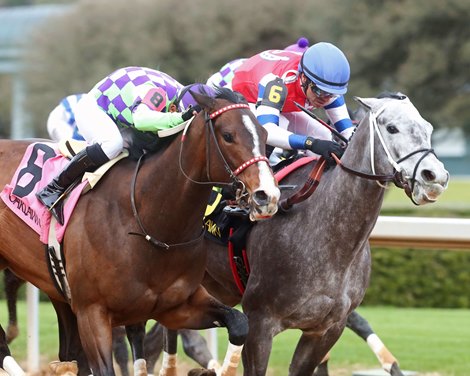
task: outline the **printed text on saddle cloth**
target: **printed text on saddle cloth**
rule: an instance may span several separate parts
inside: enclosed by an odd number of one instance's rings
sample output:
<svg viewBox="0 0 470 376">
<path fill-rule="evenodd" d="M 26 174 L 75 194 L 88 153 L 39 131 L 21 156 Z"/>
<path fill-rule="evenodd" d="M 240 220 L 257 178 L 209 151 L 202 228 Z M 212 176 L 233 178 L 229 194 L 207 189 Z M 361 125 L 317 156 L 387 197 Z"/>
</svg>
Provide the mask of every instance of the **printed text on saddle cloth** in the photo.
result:
<svg viewBox="0 0 470 376">
<path fill-rule="evenodd" d="M 68 159 L 62 156 L 58 150 L 57 145 L 52 143 L 35 143 L 28 146 L 21 162 L 12 179 L 10 184 L 6 185 L 0 195 L 0 197 L 9 208 L 39 235 L 42 243 L 47 244 L 51 215 L 49 211 L 37 200 L 35 193 L 50 182 L 51 179 L 68 164 Z M 65 218 L 63 227 L 57 223 L 55 228 L 57 239 L 61 243 L 68 221 L 82 191 L 87 182 L 83 182 L 67 196 L 67 200 L 64 207 L 64 212 Z"/>
</svg>

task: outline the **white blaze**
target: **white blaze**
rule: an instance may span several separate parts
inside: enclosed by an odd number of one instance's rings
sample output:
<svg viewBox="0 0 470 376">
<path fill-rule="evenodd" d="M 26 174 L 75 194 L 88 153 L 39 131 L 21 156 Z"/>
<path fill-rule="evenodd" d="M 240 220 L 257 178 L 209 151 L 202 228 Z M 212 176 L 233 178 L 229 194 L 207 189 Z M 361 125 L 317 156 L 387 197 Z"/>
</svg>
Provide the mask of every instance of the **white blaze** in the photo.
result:
<svg viewBox="0 0 470 376">
<path fill-rule="evenodd" d="M 267 163 L 263 162 L 258 162 L 260 186 L 259 189 L 265 191 L 269 196 L 280 198 L 280 193 L 279 189 L 275 186 L 274 181 L 272 177 L 272 173 Z M 256 126 L 249 115 L 242 115 L 242 119 L 243 123 L 248 131 L 252 134 L 254 144 L 252 152 L 255 157 L 265 154 L 261 152 L 260 141 L 256 130 Z"/>
</svg>

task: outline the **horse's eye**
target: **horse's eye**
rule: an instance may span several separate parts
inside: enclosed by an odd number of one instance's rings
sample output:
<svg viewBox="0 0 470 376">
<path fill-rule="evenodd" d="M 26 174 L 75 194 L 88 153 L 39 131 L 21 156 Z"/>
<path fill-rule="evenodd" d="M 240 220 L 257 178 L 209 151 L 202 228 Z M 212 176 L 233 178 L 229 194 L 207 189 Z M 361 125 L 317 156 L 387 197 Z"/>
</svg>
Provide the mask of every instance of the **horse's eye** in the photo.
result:
<svg viewBox="0 0 470 376">
<path fill-rule="evenodd" d="M 225 132 L 227 133 L 223 133 L 223 137 L 225 141 L 229 143 L 233 143 L 233 137 L 231 133 Z"/>
<path fill-rule="evenodd" d="M 389 133 L 394 134 L 399 132 L 398 128 L 392 125 L 388 125 L 386 128 Z"/>
</svg>

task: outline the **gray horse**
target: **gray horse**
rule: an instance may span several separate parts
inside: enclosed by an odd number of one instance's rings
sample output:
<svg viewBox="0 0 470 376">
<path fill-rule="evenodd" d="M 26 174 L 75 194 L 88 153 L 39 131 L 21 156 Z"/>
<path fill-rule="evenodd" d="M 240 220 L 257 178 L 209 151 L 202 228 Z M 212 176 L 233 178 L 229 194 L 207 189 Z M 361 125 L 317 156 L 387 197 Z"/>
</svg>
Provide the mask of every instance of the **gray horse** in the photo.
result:
<svg viewBox="0 0 470 376">
<path fill-rule="evenodd" d="M 206 240 L 203 246 L 210 250 L 204 285 L 212 295 L 230 305 L 241 303 L 244 311 L 249 317 L 250 331 L 243 353 L 244 375 L 265 375 L 274 336 L 287 329 L 300 329 L 302 333 L 290 366 L 289 375 L 311 375 L 340 336 L 345 326 L 347 317 L 361 303 L 369 282 L 370 266 L 370 251 L 368 239 L 380 212 L 385 190 L 384 182 L 392 180 L 403 189 L 417 206 L 436 201 L 448 184 L 449 174 L 431 150 L 432 125 L 424 120 L 408 98 L 399 94 L 388 98 L 355 98 L 367 108 L 367 114 L 357 128 L 341 161 L 342 167 L 338 166 L 324 174 L 314 194 L 284 214 L 279 214 L 268 221 L 256 224 L 249 235 L 247 246 L 251 272 L 243 299 L 234 283 L 224 247 Z M 311 170 L 311 165 L 300 169 L 286 179 L 282 184 L 302 186 Z"/>
</svg>

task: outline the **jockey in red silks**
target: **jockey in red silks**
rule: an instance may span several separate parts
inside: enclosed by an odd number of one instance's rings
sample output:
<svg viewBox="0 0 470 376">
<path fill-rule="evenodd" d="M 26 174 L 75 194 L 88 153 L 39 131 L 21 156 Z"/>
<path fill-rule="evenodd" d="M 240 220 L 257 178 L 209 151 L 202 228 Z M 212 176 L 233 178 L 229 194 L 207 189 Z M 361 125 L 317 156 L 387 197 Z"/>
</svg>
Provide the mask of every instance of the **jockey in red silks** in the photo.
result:
<svg viewBox="0 0 470 376">
<path fill-rule="evenodd" d="M 350 74 L 349 63 L 344 53 L 331 43 L 320 42 L 306 49 L 295 49 L 295 44 L 283 50 L 272 50 L 264 51 L 250 58 L 235 62 L 235 69 L 227 73 L 227 66 L 223 67 L 220 74 L 232 89 L 243 94 L 250 104 L 258 120 L 268 131 L 268 145 L 289 150 L 307 150 L 325 157 L 330 164 L 334 163 L 331 153 L 341 157 L 343 150 L 336 142 L 332 141 L 330 131 L 296 106 L 294 101 L 309 109 L 323 108 L 334 127 L 344 136 L 349 139 L 353 132 L 354 126 L 349 116 L 343 96 L 346 92 Z M 208 83 L 214 84 L 213 75 Z"/>
<path fill-rule="evenodd" d="M 126 67 L 115 71 L 96 84 L 94 88 L 78 101 L 75 112 L 75 120 L 80 133 L 89 145 L 82 151 L 75 155 L 68 165 L 50 183 L 37 193 L 37 197 L 51 212 L 60 224 L 63 224 L 63 204 L 62 195 L 71 184 L 86 172 L 94 170 L 122 152 L 124 145 L 123 138 L 120 131 L 124 128 L 132 128 L 138 132 L 142 132 L 153 141 L 158 140 L 157 131 L 175 127 L 193 117 L 196 103 L 189 90 L 212 96 L 215 90 L 205 84 L 193 84 L 185 87 L 166 73 L 143 67 Z"/>
<path fill-rule="evenodd" d="M 212 75 L 207 81 L 207 85 L 215 87 L 223 87 L 227 86 L 231 87 L 231 85 L 234 75 L 235 70 L 245 61 L 248 60 L 245 58 L 239 58 L 231 61 L 226 64 L 217 72 Z M 284 50 L 297 52 L 302 53 L 308 48 L 309 42 L 307 38 L 301 36 L 297 42 L 286 47 Z"/>
</svg>

